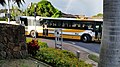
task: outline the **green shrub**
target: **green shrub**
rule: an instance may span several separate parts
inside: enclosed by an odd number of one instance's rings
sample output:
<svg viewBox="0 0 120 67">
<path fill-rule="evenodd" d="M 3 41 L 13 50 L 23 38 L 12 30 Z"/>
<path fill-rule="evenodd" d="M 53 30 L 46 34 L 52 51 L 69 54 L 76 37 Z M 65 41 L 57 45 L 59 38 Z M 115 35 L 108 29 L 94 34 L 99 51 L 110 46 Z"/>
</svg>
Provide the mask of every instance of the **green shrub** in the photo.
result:
<svg viewBox="0 0 120 67">
<path fill-rule="evenodd" d="M 92 65 L 88 64 L 87 64 L 83 61 L 79 61 L 74 54 L 65 50 L 61 50 L 52 48 L 44 48 L 40 49 L 40 50 L 35 57 L 35 58 L 48 64 L 54 67 L 92 67 Z"/>
<path fill-rule="evenodd" d="M 73 54 L 73 53 L 66 50 L 62 50 L 62 53 L 66 54 L 65 55 L 70 57 L 71 58 L 77 57 Z"/>
<path fill-rule="evenodd" d="M 95 55 L 91 54 L 87 56 L 89 57 L 88 58 L 96 62 L 99 62 L 99 57 Z"/>
<path fill-rule="evenodd" d="M 0 16 L 0 21 L 6 21 L 6 18 L 1 18 Z"/>
<path fill-rule="evenodd" d="M 38 46 L 39 44 L 40 48 L 48 48 L 48 47 L 47 43 L 39 41 L 38 42 Z"/>
<path fill-rule="evenodd" d="M 32 41 L 32 38 L 26 38 L 26 43 L 28 43 Z"/>
</svg>

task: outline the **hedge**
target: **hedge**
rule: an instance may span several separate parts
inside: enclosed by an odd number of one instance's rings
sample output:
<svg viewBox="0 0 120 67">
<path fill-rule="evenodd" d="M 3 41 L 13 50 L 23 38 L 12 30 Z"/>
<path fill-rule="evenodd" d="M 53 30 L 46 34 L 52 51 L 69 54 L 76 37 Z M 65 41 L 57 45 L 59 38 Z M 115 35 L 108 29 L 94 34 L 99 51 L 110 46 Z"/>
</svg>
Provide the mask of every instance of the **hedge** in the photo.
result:
<svg viewBox="0 0 120 67">
<path fill-rule="evenodd" d="M 41 48 L 40 50 L 35 57 L 37 59 L 50 65 L 54 67 L 92 67 L 92 65 L 88 64 L 84 63 L 86 62 L 79 60 L 81 61 L 78 60 L 74 54 L 65 50 L 61 50 L 52 48 Z"/>
<path fill-rule="evenodd" d="M 91 64 L 87 64 L 83 61 L 80 60 L 80 62 L 77 57 L 76 59 L 76 57 L 73 53 L 66 50 L 61 50 L 52 48 L 48 48 L 48 47 L 47 43 L 43 42 L 42 43 L 39 39 L 38 41 L 38 46 L 39 44 L 40 48 L 36 55 L 34 56 L 33 57 L 38 60 L 48 64 L 52 66 L 53 67 L 92 67 L 92 65 Z M 32 41 L 32 38 L 26 38 L 26 43 L 30 43 L 28 42 Z"/>
<path fill-rule="evenodd" d="M 0 21 L 6 21 L 6 18 L 1 18 L 0 16 Z"/>
</svg>

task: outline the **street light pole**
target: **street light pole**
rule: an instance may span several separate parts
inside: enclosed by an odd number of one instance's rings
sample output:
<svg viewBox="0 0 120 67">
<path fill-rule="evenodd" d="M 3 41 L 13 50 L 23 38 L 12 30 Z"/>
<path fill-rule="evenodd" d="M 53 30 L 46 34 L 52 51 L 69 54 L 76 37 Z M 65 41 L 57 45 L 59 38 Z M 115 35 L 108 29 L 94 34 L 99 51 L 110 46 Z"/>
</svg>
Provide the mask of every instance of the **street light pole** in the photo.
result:
<svg viewBox="0 0 120 67">
<path fill-rule="evenodd" d="M 35 23 L 34 22 L 35 26 L 35 33 L 34 31 L 35 38 L 36 40 L 36 7 L 37 5 L 35 3 L 34 7 L 34 11 Z"/>
<path fill-rule="evenodd" d="M 8 0 L 8 15 L 7 13 L 8 18 L 8 22 L 10 25 L 10 0 Z"/>
</svg>

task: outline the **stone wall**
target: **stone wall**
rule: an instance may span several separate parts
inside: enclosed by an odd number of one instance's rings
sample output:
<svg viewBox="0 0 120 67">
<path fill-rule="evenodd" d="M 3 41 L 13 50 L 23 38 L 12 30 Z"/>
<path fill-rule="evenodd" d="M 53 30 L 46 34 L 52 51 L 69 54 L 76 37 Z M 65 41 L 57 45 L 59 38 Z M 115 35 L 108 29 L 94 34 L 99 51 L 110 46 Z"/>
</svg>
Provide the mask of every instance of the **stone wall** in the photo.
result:
<svg viewBox="0 0 120 67">
<path fill-rule="evenodd" d="M 16 59 L 25 58 L 27 55 L 27 48 L 26 43 L 25 40 L 26 42 L 25 32 L 25 28 L 23 26 L 19 25 L 4 24 L 1 24 L 0 22 L 0 59 Z"/>
</svg>

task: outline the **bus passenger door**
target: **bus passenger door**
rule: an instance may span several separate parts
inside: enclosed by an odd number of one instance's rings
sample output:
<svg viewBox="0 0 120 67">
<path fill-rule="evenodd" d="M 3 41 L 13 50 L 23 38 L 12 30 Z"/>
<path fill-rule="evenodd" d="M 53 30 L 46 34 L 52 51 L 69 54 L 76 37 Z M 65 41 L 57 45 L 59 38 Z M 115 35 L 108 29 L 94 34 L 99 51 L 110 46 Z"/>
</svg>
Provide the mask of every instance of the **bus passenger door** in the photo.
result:
<svg viewBox="0 0 120 67">
<path fill-rule="evenodd" d="M 20 18 L 20 24 L 24 26 L 25 26 L 25 35 L 29 35 L 28 30 L 28 22 L 27 18 Z"/>
<path fill-rule="evenodd" d="M 96 25 L 95 28 L 96 26 L 95 31 L 95 39 L 100 40 L 102 35 L 102 29 L 101 25 Z"/>
<path fill-rule="evenodd" d="M 47 23 L 43 24 L 43 36 L 46 36 L 44 37 L 48 36 L 48 32 Z"/>
</svg>

